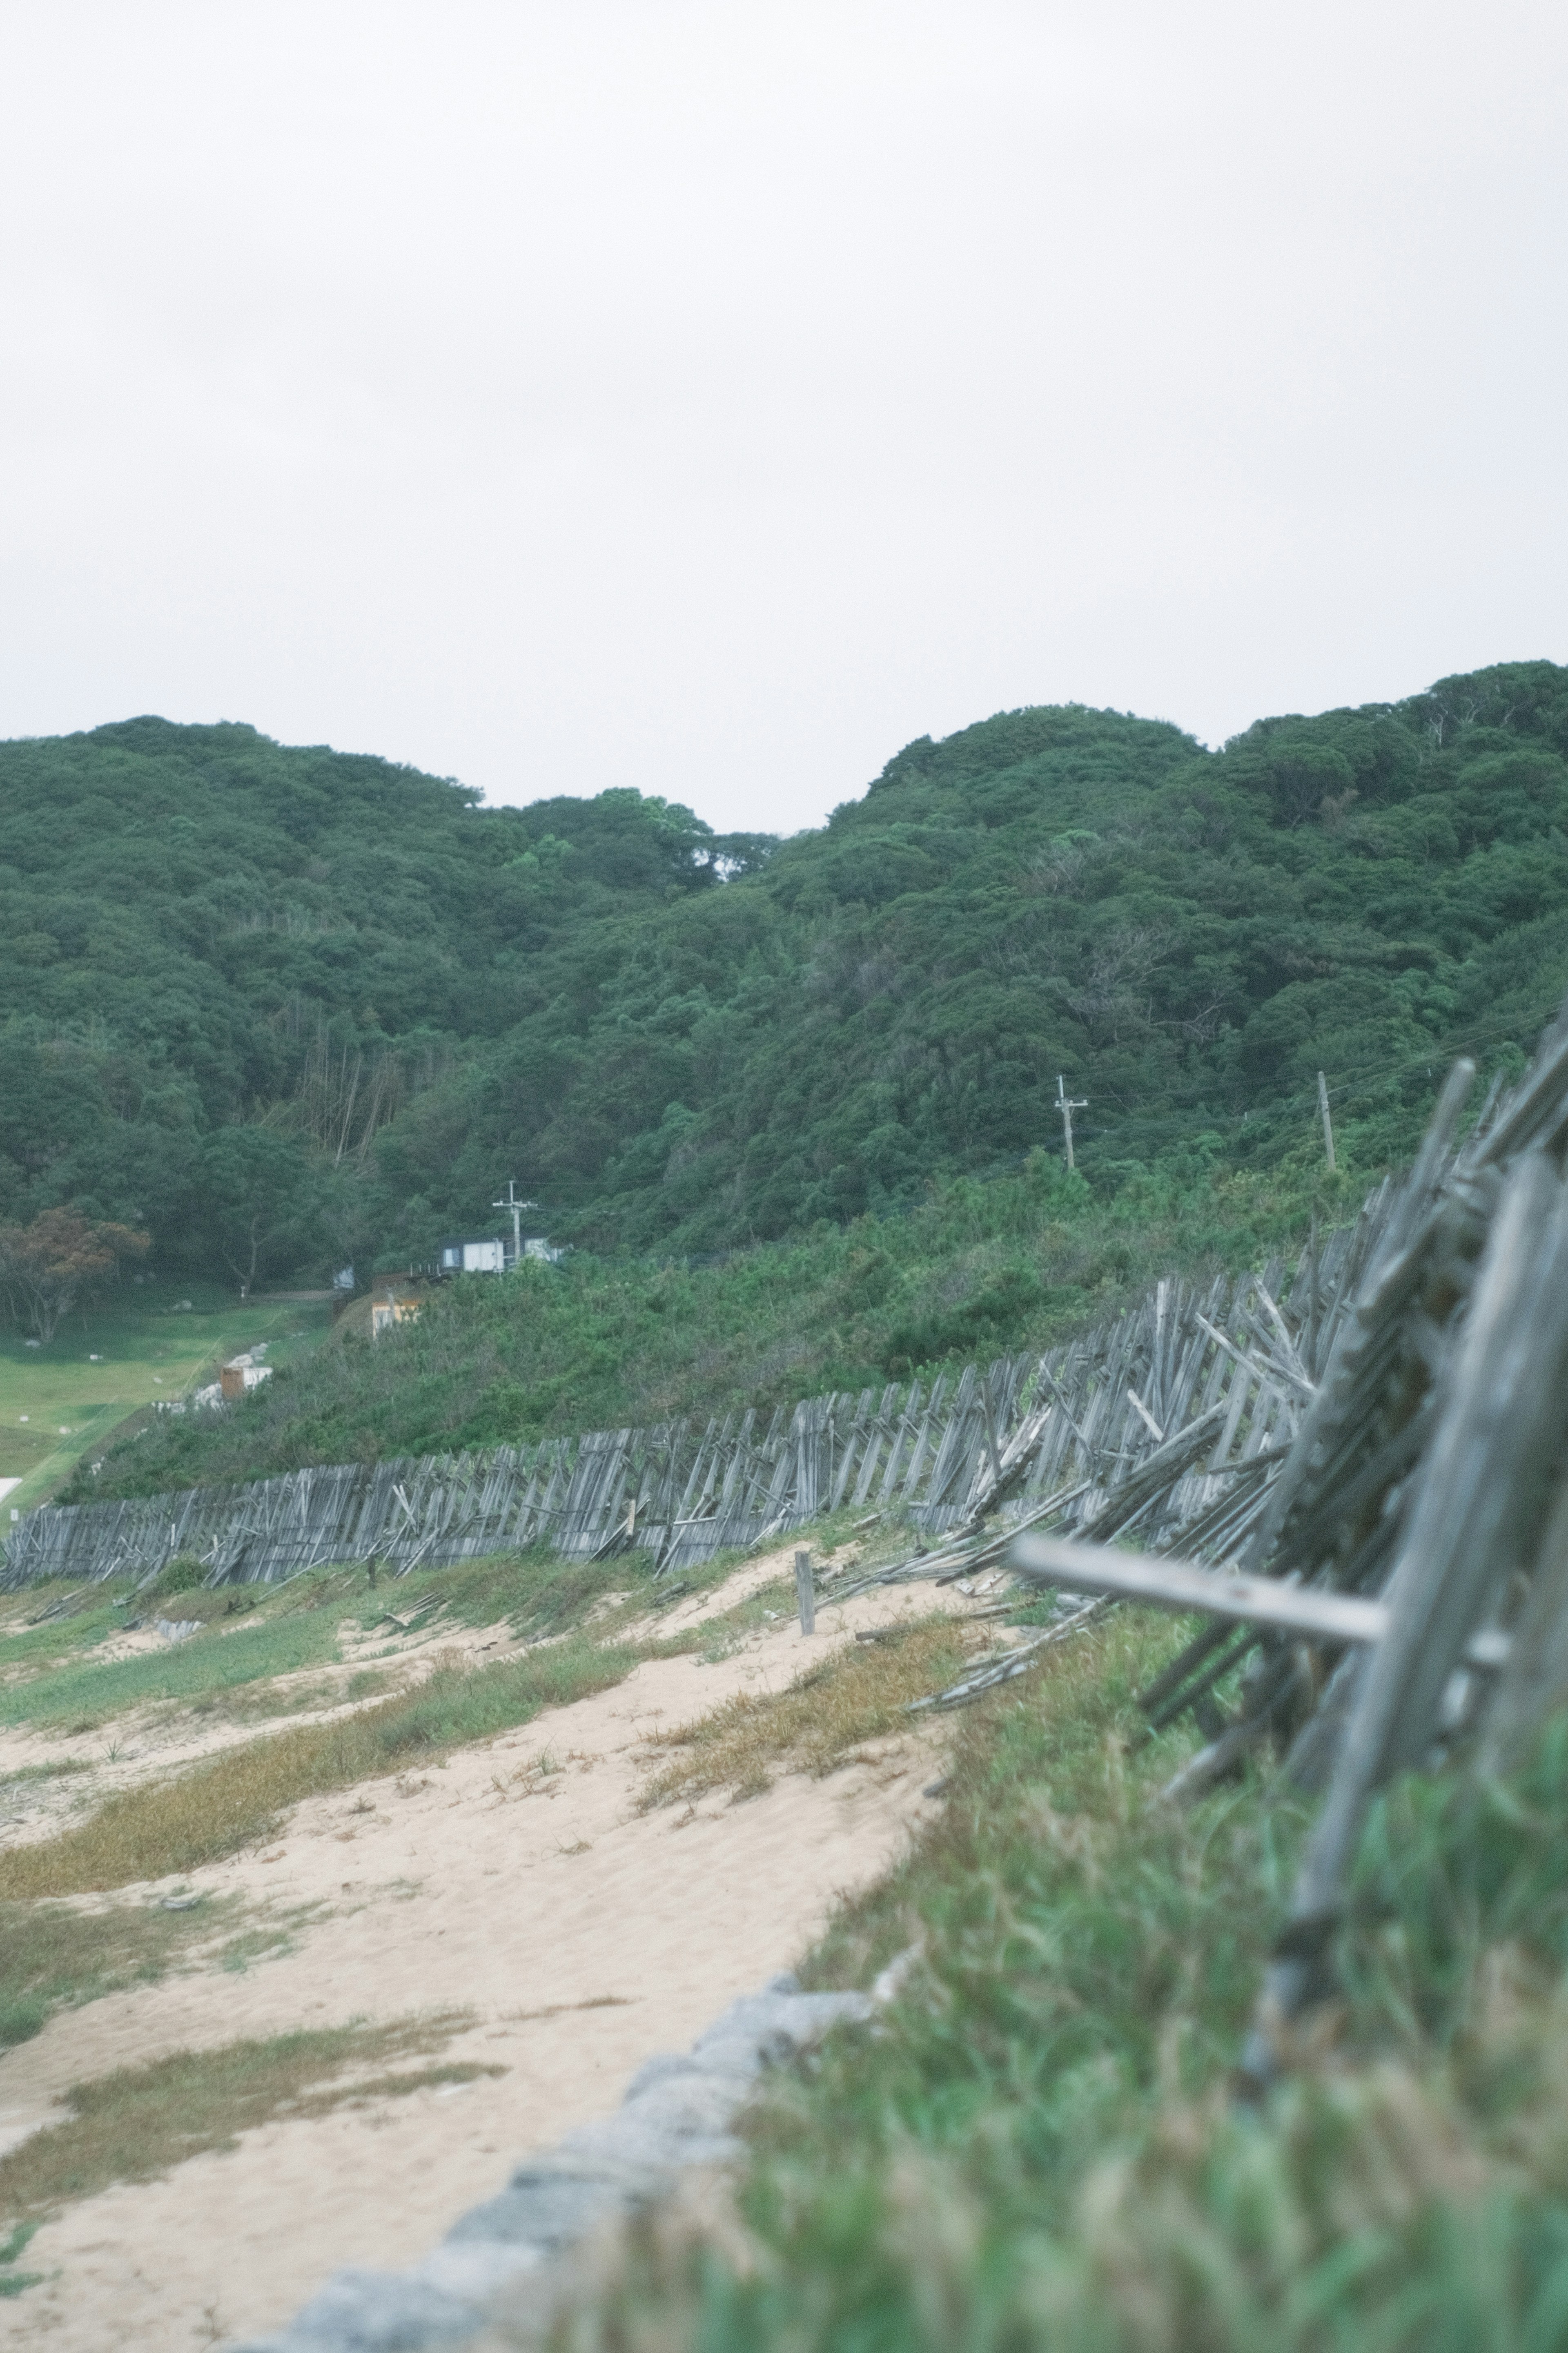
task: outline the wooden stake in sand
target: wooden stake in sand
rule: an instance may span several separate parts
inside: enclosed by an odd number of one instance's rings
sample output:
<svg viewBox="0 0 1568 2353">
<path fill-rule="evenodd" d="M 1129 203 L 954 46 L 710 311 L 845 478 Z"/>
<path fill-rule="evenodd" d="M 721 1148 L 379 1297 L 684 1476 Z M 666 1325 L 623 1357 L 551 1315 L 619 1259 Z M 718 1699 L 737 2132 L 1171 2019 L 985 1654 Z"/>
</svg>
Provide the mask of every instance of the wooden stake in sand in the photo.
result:
<svg viewBox="0 0 1568 2353">
<path fill-rule="evenodd" d="M 809 1636 L 815 1632 L 815 1598 L 810 1550 L 797 1549 L 795 1556 L 795 1567 L 802 1636 Z"/>
</svg>

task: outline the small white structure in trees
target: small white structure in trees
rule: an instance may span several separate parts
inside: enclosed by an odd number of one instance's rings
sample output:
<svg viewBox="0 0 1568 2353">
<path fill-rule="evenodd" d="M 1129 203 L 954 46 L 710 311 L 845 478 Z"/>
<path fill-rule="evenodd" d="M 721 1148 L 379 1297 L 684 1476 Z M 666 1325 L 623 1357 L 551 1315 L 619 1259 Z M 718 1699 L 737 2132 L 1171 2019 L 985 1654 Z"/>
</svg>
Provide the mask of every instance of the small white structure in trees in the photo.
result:
<svg viewBox="0 0 1568 2353">
<path fill-rule="evenodd" d="M 501 1273 L 510 1262 L 506 1240 L 500 1236 L 481 1237 L 454 1237 L 444 1239 L 438 1246 L 436 1271 L 442 1277 L 478 1272 Z"/>
</svg>

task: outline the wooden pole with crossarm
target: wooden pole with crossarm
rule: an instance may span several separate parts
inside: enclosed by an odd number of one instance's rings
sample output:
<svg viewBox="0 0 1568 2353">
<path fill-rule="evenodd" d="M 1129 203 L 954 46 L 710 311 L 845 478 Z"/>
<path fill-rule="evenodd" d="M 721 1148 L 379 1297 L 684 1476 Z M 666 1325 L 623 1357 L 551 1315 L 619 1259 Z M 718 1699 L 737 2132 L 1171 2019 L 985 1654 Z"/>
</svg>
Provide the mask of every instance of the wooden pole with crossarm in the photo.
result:
<svg viewBox="0 0 1568 2353">
<path fill-rule="evenodd" d="M 1069 1171 L 1075 1168 L 1072 1121 L 1072 1114 L 1075 1110 L 1087 1107 L 1089 1099 L 1069 1098 L 1066 1095 L 1064 1078 L 1058 1073 L 1058 1106 L 1063 1119 L 1066 1163 Z"/>
</svg>

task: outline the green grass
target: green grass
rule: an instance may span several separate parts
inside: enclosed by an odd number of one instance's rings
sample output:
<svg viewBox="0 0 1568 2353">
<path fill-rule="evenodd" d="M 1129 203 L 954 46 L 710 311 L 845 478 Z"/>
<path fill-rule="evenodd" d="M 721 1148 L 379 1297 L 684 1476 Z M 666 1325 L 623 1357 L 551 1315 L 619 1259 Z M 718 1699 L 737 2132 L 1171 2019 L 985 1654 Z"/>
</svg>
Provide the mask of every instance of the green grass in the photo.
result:
<svg viewBox="0 0 1568 2353">
<path fill-rule="evenodd" d="M 247 1588 L 263 1596 L 262 1606 L 275 1611 L 331 1611 L 335 1623 L 353 1622 L 367 1636 L 382 1630 L 390 1641 L 415 1620 L 415 1631 L 507 1625 L 521 1638 L 537 1641 L 581 1626 L 592 1612 L 595 1631 L 609 1638 L 628 1621 L 715 1588 L 754 1555 L 740 1550 L 726 1551 L 687 1571 L 669 1587 L 654 1583 L 649 1556 L 638 1552 L 606 1561 L 563 1560 L 543 1546 L 436 1567 L 421 1568 L 398 1578 L 379 1571 L 373 1586 L 368 1569 L 358 1566 L 315 1571 L 279 1588 Z M 833 1524 L 823 1523 L 823 1533 L 805 1532 L 799 1541 L 831 1542 Z"/>
<path fill-rule="evenodd" d="M 125 1282 L 102 1306 L 68 1316 L 49 1344 L 28 1348 L 24 1329 L 0 1325 L 0 1478 L 20 1478 L 23 1483 L 0 1503 L 0 1532 L 8 1525 L 10 1509 L 26 1509 L 44 1500 L 83 1460 L 101 1451 L 121 1421 L 159 1398 L 177 1399 L 217 1361 L 267 1341 L 269 1363 L 282 1365 L 315 1345 L 329 1326 L 326 1303 L 243 1302 L 216 1283 L 161 1280 L 139 1286 Z M 175 1302 L 190 1299 L 192 1312 L 176 1312 Z"/>
<path fill-rule="evenodd" d="M 938 1363 L 954 1364 L 1059 1339 L 1134 1299 L 1159 1275 L 1252 1266 L 1302 1237 L 1314 1208 L 1331 1223 L 1358 1210 L 1366 1175 L 1348 1163 L 1333 1179 L 1300 1167 L 1262 1174 L 1203 1166 L 1158 1172 L 1130 1166 L 1103 1198 L 1041 1152 L 1021 1172 L 992 1180 L 940 1180 L 907 1217 L 833 1227 L 742 1251 L 719 1265 L 660 1265 L 655 1260 L 596 1261 L 589 1255 L 431 1292 L 417 1320 L 372 1344 L 343 1334 L 293 1364 L 223 1419 L 172 1419 L 110 1456 L 99 1482 L 78 1479 L 69 1495 L 147 1493 L 207 1481 L 256 1478 L 307 1463 L 364 1461 L 754 1407 L 763 1410 L 827 1388 L 864 1388 Z"/>
<path fill-rule="evenodd" d="M 16 1767 L 0 1775 L 0 1791 L 15 1786 L 63 1778 L 93 1769 L 89 1759 L 67 1757 L 38 1762 Z"/>
<path fill-rule="evenodd" d="M 202 2052 L 186 2051 L 73 2085 L 64 2094 L 68 2120 L 32 2135 L 0 2162 L 0 2212 L 33 2221 L 116 2184 L 153 2181 L 196 2155 L 235 2147 L 239 2134 L 277 2120 L 323 2116 L 335 2109 L 502 2073 L 500 2067 L 461 2063 L 386 2072 L 395 2063 L 437 2051 L 472 2021 L 468 2012 L 453 2011 L 378 2026 L 359 2024 L 241 2041 Z"/>
<path fill-rule="evenodd" d="M 340 1630 L 345 1624 L 371 1633 L 388 1614 L 405 1624 L 477 1626 L 510 1621 L 533 1638 L 564 1630 L 607 1593 L 632 1592 L 640 1609 L 652 1591 L 646 1563 L 565 1563 L 542 1551 L 501 1556 L 372 1582 L 363 1567 L 313 1571 L 279 1587 L 201 1588 L 184 1582 L 177 1562 L 151 1588 L 79 1588 L 59 1582 L 30 1589 L 0 1626 L 0 1667 L 22 1665 L 33 1672 L 0 1685 L 0 1723 L 88 1730 L 139 1707 L 164 1702 L 239 1720 L 327 1704 L 339 1695 L 336 1686 L 322 1683 L 275 1694 L 271 1679 L 337 1661 Z M 146 1619 L 201 1620 L 204 1630 L 175 1644 L 114 1662 L 80 1655 L 138 1616 Z M 360 1699 L 376 1688 L 367 1666 L 350 1680 L 342 1696 Z M 25 1621 L 61 1599 L 73 1614 L 29 1628 Z"/>
<path fill-rule="evenodd" d="M 74 1731 L 90 1729 L 129 1711 L 156 1702 L 193 1702 L 335 1659 L 336 1626 L 330 1609 L 276 1614 L 255 1625 L 243 1622 L 231 1633 L 210 1629 L 162 1649 L 115 1661 L 81 1660 L 49 1669 L 27 1680 L 0 1686 L 0 1725 L 59 1725 Z"/>
<path fill-rule="evenodd" d="M 1552 1726 L 1529 1772 L 1502 1790 L 1450 1779 L 1403 1782 L 1376 1808 L 1363 1841 L 1342 1957 L 1347 1999 L 1261 2112 L 1236 2105 L 1231 2077 L 1262 1965 L 1287 1897 L 1303 1819 L 1247 1783 L 1179 1815 L 1152 1802 L 1185 1742 L 1173 1734 L 1137 1749 L 1131 1694 L 1172 1649 L 1171 1632 L 1122 1611 L 1044 1668 L 1026 1696 L 1001 1695 L 962 1719 L 953 1785 L 942 1819 L 881 1885 L 842 1907 L 805 1971 L 808 1984 L 863 1984 L 897 1952 L 915 1948 L 912 1969 L 874 2036 L 842 2034 L 807 2068 L 774 2081 L 750 2123 L 753 2159 L 727 2219 L 645 2220 L 598 2259 L 551 2335 L 552 2353 L 648 2353 L 677 2345 L 742 2353 L 1563 2353 L 1568 2327 L 1568 1718 Z"/>
<path fill-rule="evenodd" d="M 86 1912 L 57 1903 L 40 1905 L 0 1904 L 0 2050 L 34 2037 L 56 2010 L 81 2004 L 126 1987 L 155 1982 L 195 1947 L 211 1941 L 230 1915 L 233 1900 L 204 1900 L 188 1911 L 170 1912 L 158 1905 L 124 1905 Z"/>
<path fill-rule="evenodd" d="M 363 1570 L 350 1572 L 353 1613 L 367 1632 L 383 1613 L 405 1622 L 421 1613 L 440 1609 L 444 1623 L 477 1628 L 505 1622 L 530 1639 L 541 1639 L 576 1625 L 594 1606 L 614 1593 L 634 1592 L 645 1602 L 653 1594 L 647 1556 L 598 1563 L 563 1560 L 542 1546 L 391 1577 L 381 1574 L 373 1591 Z"/>
<path fill-rule="evenodd" d="M 482 1669 L 442 1662 L 415 1689 L 326 1725 L 302 1725 L 227 1750 L 174 1777 L 116 1794 L 85 1821 L 50 1839 L 0 1853 L 0 1896 L 20 1899 L 106 1890 L 192 1870 L 265 1838 L 289 1807 L 310 1796 L 338 1789 L 526 1724 L 544 1708 L 568 1704 L 622 1680 L 640 1656 L 632 1649 L 593 1642 L 579 1635 Z"/>
<path fill-rule="evenodd" d="M 820 1778 L 859 1758 L 866 1742 L 908 1732 L 908 1704 L 941 1688 L 959 1674 L 969 1649 L 963 1631 L 945 1616 L 912 1622 L 896 1641 L 841 1649 L 822 1663 L 806 1667 L 781 1692 L 741 1693 L 698 1719 L 655 1734 L 656 1747 L 673 1752 L 642 1793 L 645 1810 L 727 1788 L 737 1800 L 761 1795 L 778 1772 L 794 1769 Z"/>
<path fill-rule="evenodd" d="M 0 1670 L 36 1669 L 49 1662 L 72 1656 L 98 1642 L 123 1625 L 128 1610 L 118 1605 L 130 1592 L 125 1583 L 87 1586 L 66 1580 L 52 1580 L 5 1598 L 9 1605 L 0 1616 Z M 29 1623 L 42 1617 L 46 1622 Z"/>
<path fill-rule="evenodd" d="M 77 1662 L 0 1690 L 0 1720 L 103 1724 L 126 1709 L 157 1700 L 238 1715 L 291 1705 L 290 1694 L 273 1693 L 268 1679 L 330 1656 L 345 1620 L 370 1630 L 385 1609 L 432 1625 L 490 1624 L 507 1619 L 533 1637 L 556 1637 L 520 1656 L 477 1668 L 440 1660 L 426 1680 L 328 1725 L 302 1725 L 229 1750 L 160 1781 L 116 1794 L 85 1820 L 48 1839 L 0 1854 L 0 1895 L 23 1898 L 107 1890 L 194 1869 L 266 1837 L 291 1804 L 525 1724 L 544 1708 L 565 1704 L 621 1680 L 643 1656 L 699 1650 L 709 1638 L 706 1629 L 630 1648 L 618 1631 L 658 1599 L 642 1562 L 564 1563 L 539 1554 L 500 1556 L 371 1586 L 364 1569 L 317 1572 L 267 1596 L 260 1622 L 194 1635 L 170 1651 L 118 1662 Z M 734 1566 L 728 1556 L 692 1575 L 687 1591 L 717 1586 Z M 349 1679 L 348 1691 L 362 1696 L 383 1670 L 366 1665 Z M 170 1601 L 172 1609 L 219 1603 L 223 1591 Z M 326 1686 L 302 1685 L 293 1696 L 300 1706 L 329 1694 Z M 583 1630 L 584 1618 L 605 1603 L 595 1617 L 593 1639 Z"/>
<path fill-rule="evenodd" d="M 37 2231 L 37 2224 L 22 2224 L 14 2229 L 0 2244 L 0 2298 L 15 2297 L 40 2281 L 42 2274 L 26 2273 L 13 2268 Z"/>
</svg>

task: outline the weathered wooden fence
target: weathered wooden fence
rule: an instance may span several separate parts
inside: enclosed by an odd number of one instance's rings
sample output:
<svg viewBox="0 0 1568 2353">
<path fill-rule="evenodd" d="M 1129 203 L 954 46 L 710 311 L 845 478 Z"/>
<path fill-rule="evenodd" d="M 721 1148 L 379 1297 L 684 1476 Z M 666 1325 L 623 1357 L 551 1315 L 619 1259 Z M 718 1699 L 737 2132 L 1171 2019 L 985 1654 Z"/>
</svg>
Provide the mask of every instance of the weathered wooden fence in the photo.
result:
<svg viewBox="0 0 1568 2353">
<path fill-rule="evenodd" d="M 930 1380 L 807 1398 L 792 1409 L 594 1433 L 477 1452 L 300 1471 L 248 1485 L 201 1488 L 150 1499 L 37 1509 L 20 1523 L 5 1553 L 0 1586 L 53 1577 L 153 1577 L 176 1555 L 203 1561 L 211 1583 L 273 1582 L 325 1564 L 377 1560 L 396 1573 L 543 1542 L 564 1556 L 596 1556 L 639 1547 L 659 1574 L 779 1535 L 844 1507 L 904 1517 L 926 1535 L 950 1539 L 990 1514 L 1100 1531 L 1194 1521 L 1209 1531 L 1253 1524 L 1268 1469 L 1291 1440 L 1387 1209 L 1386 1187 L 1351 1229 L 1310 1250 L 1289 1277 L 1283 1266 L 1202 1287 L 1162 1282 L 1139 1307 L 1043 1356 L 1018 1355 Z"/>
<path fill-rule="evenodd" d="M 1410 1178 L 1380 1206 L 1348 1313 L 1341 1306 L 1288 1451 L 1267 1472 L 1249 1523 L 1209 1514 L 1159 1531 L 1142 1554 L 1076 1540 L 1062 1527 L 1015 1540 L 1009 1559 L 1023 1577 L 1069 1591 L 1073 1623 L 1085 1593 L 1144 1599 L 1210 1620 L 1142 1697 L 1153 1727 L 1192 1710 L 1210 1736 L 1164 1794 L 1186 1799 L 1271 1743 L 1292 1787 L 1323 1792 L 1284 1930 L 1261 1997 L 1246 2067 L 1266 2081 L 1292 2049 L 1298 2014 L 1331 1992 L 1350 1866 L 1372 1796 L 1398 1769 L 1446 1766 L 1493 1774 L 1521 1762 L 1544 1717 L 1568 1704 L 1568 1005 L 1521 1082 L 1506 1100 L 1489 1100 L 1468 1139 L 1455 1143 L 1475 1070 L 1456 1066 Z M 1000 1662 L 931 1704 L 964 1699 L 1012 1668 Z"/>
</svg>

